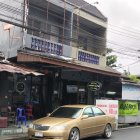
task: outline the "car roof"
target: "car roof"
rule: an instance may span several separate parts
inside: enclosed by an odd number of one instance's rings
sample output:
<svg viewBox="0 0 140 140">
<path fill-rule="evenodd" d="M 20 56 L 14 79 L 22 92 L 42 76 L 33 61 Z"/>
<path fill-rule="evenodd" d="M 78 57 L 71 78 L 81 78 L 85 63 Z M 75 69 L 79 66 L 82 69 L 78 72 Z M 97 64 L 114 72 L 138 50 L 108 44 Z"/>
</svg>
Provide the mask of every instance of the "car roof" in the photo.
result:
<svg viewBox="0 0 140 140">
<path fill-rule="evenodd" d="M 80 104 L 77 104 L 73 105 L 65 105 L 60 107 L 67 107 L 80 108 L 84 108 L 89 106 L 93 106 L 95 105 L 90 105 Z"/>
</svg>

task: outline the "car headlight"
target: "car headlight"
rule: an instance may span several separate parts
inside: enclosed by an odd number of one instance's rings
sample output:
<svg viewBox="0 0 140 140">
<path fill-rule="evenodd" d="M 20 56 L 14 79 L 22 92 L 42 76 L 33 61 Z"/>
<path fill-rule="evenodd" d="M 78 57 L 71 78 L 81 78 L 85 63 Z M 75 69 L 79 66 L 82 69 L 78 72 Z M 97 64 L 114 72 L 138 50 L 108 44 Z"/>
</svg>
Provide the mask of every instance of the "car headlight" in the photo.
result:
<svg viewBox="0 0 140 140">
<path fill-rule="evenodd" d="M 28 125 L 30 126 L 28 127 L 33 129 L 34 127 L 33 123 L 31 123 Z"/>
<path fill-rule="evenodd" d="M 63 130 L 67 127 L 64 125 L 57 125 L 49 128 L 51 129 L 49 130 Z"/>
</svg>

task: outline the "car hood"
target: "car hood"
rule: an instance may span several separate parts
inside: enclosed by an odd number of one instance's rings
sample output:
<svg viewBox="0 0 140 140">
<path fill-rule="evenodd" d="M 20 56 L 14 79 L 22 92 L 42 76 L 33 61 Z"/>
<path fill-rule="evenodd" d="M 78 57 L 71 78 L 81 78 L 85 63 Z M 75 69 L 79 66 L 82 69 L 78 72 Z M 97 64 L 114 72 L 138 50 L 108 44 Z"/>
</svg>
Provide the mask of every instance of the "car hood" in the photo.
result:
<svg viewBox="0 0 140 140">
<path fill-rule="evenodd" d="M 42 118 L 33 122 L 33 124 L 44 125 L 51 126 L 60 124 L 65 123 L 67 123 L 75 119 L 65 118 L 61 118 L 49 117 L 45 117 L 43 118 Z"/>
</svg>

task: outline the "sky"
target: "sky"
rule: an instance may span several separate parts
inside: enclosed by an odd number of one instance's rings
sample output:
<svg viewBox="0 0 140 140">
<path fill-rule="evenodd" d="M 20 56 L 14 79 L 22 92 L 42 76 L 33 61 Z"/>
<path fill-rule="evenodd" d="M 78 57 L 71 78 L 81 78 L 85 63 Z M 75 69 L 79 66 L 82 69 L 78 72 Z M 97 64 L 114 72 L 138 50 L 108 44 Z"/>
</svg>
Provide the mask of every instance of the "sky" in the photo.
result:
<svg viewBox="0 0 140 140">
<path fill-rule="evenodd" d="M 107 47 L 111 48 L 113 49 L 113 53 L 118 56 L 117 65 L 120 67 L 116 68 L 116 69 L 121 72 L 125 70 L 129 71 L 131 75 L 132 74 L 138 74 L 140 75 L 140 29 L 140 10 L 139 5 L 140 7 L 140 0 L 135 0 L 131 1 L 127 0 L 84 0 L 92 4 L 98 8 L 102 13 L 102 14 L 108 18 L 107 40 Z M 93 3 L 97 1 L 100 3 L 95 5 Z"/>
</svg>

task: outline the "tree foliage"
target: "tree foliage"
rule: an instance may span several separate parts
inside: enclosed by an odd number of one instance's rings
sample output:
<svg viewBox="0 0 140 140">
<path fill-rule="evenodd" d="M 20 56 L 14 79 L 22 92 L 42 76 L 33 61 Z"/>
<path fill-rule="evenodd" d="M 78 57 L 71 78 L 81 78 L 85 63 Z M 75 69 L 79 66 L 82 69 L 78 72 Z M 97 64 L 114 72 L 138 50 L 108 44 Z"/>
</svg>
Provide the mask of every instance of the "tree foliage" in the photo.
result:
<svg viewBox="0 0 140 140">
<path fill-rule="evenodd" d="M 127 70 L 124 70 L 124 75 L 129 76 L 130 74 L 131 73 Z"/>
<path fill-rule="evenodd" d="M 140 81 L 137 77 L 136 75 L 129 75 L 130 81 L 132 82 L 139 83 Z"/>
<path fill-rule="evenodd" d="M 115 63 L 117 62 L 117 56 L 115 55 L 111 55 L 109 54 L 113 51 L 111 50 L 113 49 L 107 48 L 106 52 L 106 56 L 107 60 L 106 61 L 106 65 L 112 67 L 117 67 Z"/>
</svg>

